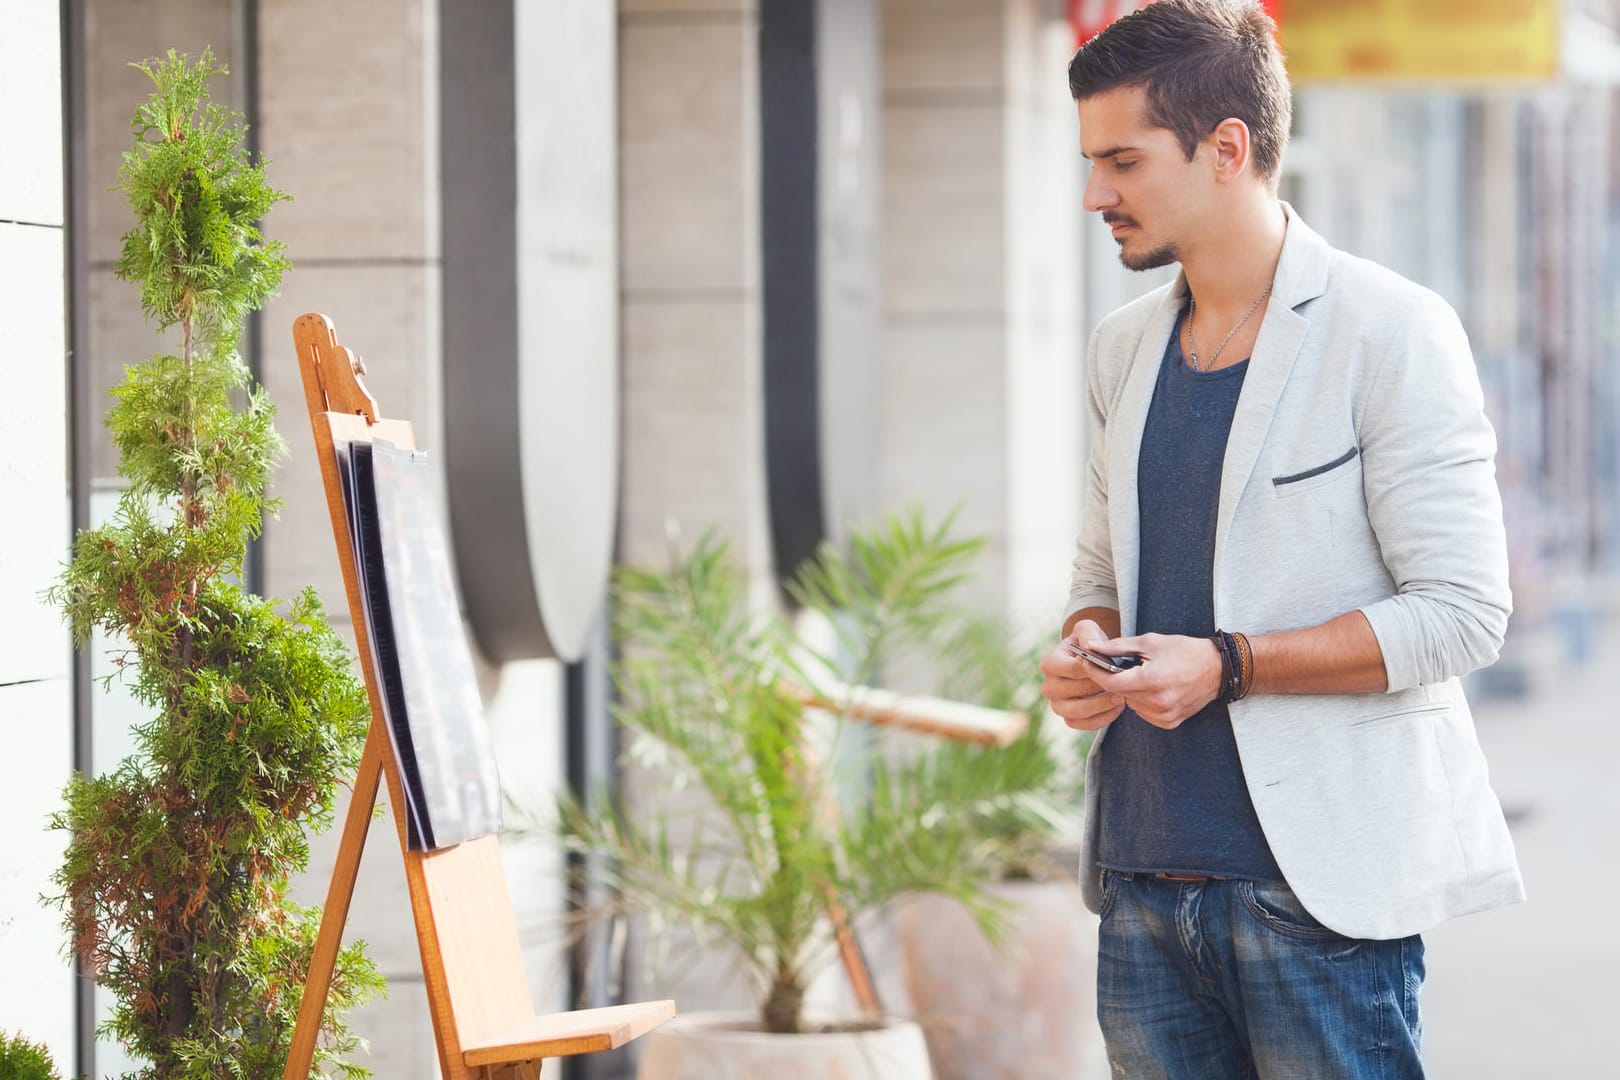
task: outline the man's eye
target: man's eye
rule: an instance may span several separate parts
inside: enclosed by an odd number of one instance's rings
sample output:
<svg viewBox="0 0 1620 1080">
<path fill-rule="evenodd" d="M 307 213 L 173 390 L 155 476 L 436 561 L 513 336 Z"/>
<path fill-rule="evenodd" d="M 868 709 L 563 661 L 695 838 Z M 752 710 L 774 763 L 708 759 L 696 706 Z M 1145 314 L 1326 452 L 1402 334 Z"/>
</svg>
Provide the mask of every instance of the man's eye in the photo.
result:
<svg viewBox="0 0 1620 1080">
<path fill-rule="evenodd" d="M 1115 160 L 1114 164 L 1116 171 L 1127 171 L 1137 163 L 1134 160 L 1130 161 L 1119 161 Z"/>
</svg>

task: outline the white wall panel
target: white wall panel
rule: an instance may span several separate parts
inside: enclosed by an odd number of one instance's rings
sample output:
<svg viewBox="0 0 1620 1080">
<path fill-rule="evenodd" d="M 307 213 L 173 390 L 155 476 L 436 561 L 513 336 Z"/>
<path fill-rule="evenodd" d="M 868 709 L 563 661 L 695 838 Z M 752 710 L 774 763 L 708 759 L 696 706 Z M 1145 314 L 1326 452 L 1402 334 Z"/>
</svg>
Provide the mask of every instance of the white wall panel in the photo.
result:
<svg viewBox="0 0 1620 1080">
<path fill-rule="evenodd" d="M 0 102 L 7 103 L 6 132 L 0 140 L 0 220 L 59 226 L 63 222 L 62 115 L 60 91 L 61 53 L 59 46 L 60 10 L 56 0 L 7 0 L 4 10 L 5 29 L 0 35 Z"/>
</svg>

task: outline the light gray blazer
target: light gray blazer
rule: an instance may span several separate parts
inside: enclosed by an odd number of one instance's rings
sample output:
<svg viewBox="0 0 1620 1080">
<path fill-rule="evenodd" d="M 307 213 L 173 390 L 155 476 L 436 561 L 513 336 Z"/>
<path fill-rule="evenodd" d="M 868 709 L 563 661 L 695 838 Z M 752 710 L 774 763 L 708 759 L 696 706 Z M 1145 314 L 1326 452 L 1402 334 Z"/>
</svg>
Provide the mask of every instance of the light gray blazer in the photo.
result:
<svg viewBox="0 0 1620 1080">
<path fill-rule="evenodd" d="M 1353 609 L 1364 612 L 1383 651 L 1390 689 L 1379 695 L 1257 695 L 1231 705 L 1232 724 L 1250 795 L 1277 863 L 1306 908 L 1325 925 L 1348 936 L 1385 939 L 1421 932 L 1451 917 L 1524 899 L 1513 848 L 1457 678 L 1496 659 L 1511 607 L 1501 505 L 1494 472 L 1495 440 L 1464 331 L 1452 309 L 1436 295 L 1375 264 L 1335 250 L 1286 207 L 1289 221 L 1269 307 L 1255 343 L 1224 458 L 1214 553 L 1213 600 L 1217 627 L 1254 634 L 1315 625 Z M 1159 366 L 1186 295 L 1185 277 L 1109 314 L 1094 332 L 1088 350 L 1091 456 L 1068 614 L 1093 605 L 1118 609 L 1126 636 L 1135 633 L 1139 561 L 1138 450 Z M 1107 729 L 1096 739 L 1087 768 L 1086 824 L 1081 880 L 1088 906 L 1097 909 L 1096 814 Z"/>
</svg>

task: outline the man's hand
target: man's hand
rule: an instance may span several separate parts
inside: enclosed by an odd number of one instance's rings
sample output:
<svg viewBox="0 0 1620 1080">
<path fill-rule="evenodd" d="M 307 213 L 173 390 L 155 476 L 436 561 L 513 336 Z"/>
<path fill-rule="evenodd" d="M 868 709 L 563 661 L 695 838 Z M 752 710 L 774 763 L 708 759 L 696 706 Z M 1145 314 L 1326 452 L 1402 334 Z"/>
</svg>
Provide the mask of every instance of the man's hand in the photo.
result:
<svg viewBox="0 0 1620 1080">
<path fill-rule="evenodd" d="M 1068 652 L 1060 642 L 1042 658 L 1041 667 L 1044 677 L 1042 690 L 1052 709 L 1069 727 L 1079 730 L 1094 731 L 1106 726 L 1119 716 L 1124 707 L 1124 699 L 1105 690 L 1099 682 L 1100 669 Z M 1073 626 L 1072 636 L 1084 647 L 1106 646 L 1110 639 L 1095 621 L 1083 619 Z"/>
<path fill-rule="evenodd" d="M 1214 643 L 1206 638 L 1153 634 L 1103 641 L 1098 651 L 1110 654 L 1137 653 L 1145 659 L 1142 665 L 1118 674 L 1108 674 L 1092 666 L 1093 678 L 1106 693 L 1120 697 L 1143 720 L 1167 731 L 1175 728 L 1218 696 L 1222 677 L 1221 657 Z"/>
</svg>

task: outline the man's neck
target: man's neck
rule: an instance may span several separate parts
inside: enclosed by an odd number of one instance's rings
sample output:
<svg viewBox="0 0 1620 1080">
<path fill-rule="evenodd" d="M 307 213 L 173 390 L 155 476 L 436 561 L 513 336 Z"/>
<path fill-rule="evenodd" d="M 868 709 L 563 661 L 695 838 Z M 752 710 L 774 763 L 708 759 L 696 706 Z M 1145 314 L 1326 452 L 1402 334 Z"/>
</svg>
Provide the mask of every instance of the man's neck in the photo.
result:
<svg viewBox="0 0 1620 1080">
<path fill-rule="evenodd" d="M 1199 309 L 1214 316 L 1239 318 L 1273 281 L 1288 222 L 1278 199 L 1271 196 L 1240 201 L 1195 245 L 1184 251 L 1182 266 Z"/>
</svg>

